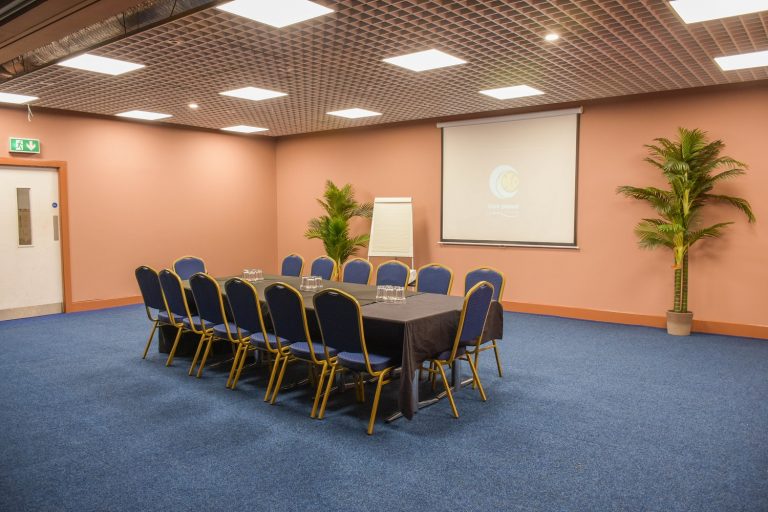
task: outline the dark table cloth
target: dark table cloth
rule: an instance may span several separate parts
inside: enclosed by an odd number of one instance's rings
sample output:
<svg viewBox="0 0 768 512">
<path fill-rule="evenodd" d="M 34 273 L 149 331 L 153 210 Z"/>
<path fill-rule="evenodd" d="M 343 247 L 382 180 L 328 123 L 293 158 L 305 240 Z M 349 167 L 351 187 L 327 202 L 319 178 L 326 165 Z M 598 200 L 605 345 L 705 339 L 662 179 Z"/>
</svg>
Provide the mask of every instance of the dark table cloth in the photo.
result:
<svg viewBox="0 0 768 512">
<path fill-rule="evenodd" d="M 458 326 L 463 301 L 462 297 L 447 296 L 406 291 L 406 303 L 390 304 L 376 301 L 376 287 L 356 284 L 331 281 L 323 281 L 323 289 L 332 288 L 340 289 L 352 295 L 360 302 L 364 323 L 364 332 L 369 352 L 389 356 L 401 361 L 402 367 L 399 395 L 399 407 L 404 416 L 410 420 L 418 408 L 418 392 L 415 383 L 418 369 L 424 361 L 452 347 Z M 503 311 L 499 302 L 492 302 L 483 336 L 484 340 L 501 339 L 503 330 Z M 264 280 L 253 282 L 263 302 L 264 289 L 271 284 L 282 281 L 298 289 L 302 278 L 294 277 L 266 275 Z M 313 338 L 320 339 L 315 314 L 308 314 L 307 318 Z M 308 313 L 314 311 L 312 300 L 315 291 L 301 291 Z M 224 282 L 229 278 L 217 278 L 224 293 Z M 265 317 L 269 314 L 264 308 Z"/>
</svg>

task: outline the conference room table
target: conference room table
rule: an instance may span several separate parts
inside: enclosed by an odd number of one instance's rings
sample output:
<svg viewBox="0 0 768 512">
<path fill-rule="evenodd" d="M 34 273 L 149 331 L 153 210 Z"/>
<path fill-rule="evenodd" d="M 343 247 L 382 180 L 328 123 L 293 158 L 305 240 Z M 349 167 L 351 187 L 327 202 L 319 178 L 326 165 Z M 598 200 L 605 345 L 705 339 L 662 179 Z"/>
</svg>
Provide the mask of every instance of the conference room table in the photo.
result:
<svg viewBox="0 0 768 512">
<path fill-rule="evenodd" d="M 463 303 L 463 297 L 407 291 L 405 303 L 386 303 L 376 299 L 376 286 L 322 280 L 322 289 L 311 291 L 300 291 L 301 278 L 266 274 L 262 280 L 251 282 L 259 293 L 268 330 L 272 330 L 268 317 L 268 310 L 264 301 L 264 290 L 269 285 L 278 282 L 284 282 L 299 290 L 304 300 L 311 337 L 319 342 L 320 332 L 314 312 L 312 297 L 317 291 L 329 288 L 340 289 L 355 297 L 360 302 L 364 325 L 364 333 L 369 352 L 392 357 L 401 363 L 399 398 L 399 409 L 406 418 L 411 419 L 418 408 L 418 371 L 423 362 L 452 347 L 456 333 Z M 503 338 L 503 309 L 495 300 L 491 305 L 483 337 L 483 341 Z M 224 284 L 229 277 L 217 278 L 225 296 Z M 185 282 L 185 286 L 189 291 L 189 283 Z"/>
</svg>

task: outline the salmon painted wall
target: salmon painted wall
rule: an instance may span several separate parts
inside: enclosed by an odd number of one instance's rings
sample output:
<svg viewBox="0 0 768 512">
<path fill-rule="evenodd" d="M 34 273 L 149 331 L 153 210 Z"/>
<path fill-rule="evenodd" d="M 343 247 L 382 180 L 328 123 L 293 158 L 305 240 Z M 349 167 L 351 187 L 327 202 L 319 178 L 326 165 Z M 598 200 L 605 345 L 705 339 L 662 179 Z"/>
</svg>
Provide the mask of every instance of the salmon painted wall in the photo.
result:
<svg viewBox="0 0 768 512">
<path fill-rule="evenodd" d="M 203 257 L 213 275 L 239 274 L 244 267 L 275 268 L 276 222 L 274 144 L 272 140 L 165 127 L 139 123 L 38 112 L 30 123 L 24 109 L 0 109 L 0 140 L 7 141 L 9 135 L 41 139 L 41 154 L 25 159 L 62 160 L 68 163 L 69 217 L 72 295 L 74 302 L 132 297 L 139 293 L 132 271 L 144 263 L 158 269 L 168 266 L 179 256 L 191 254 Z"/>
<path fill-rule="evenodd" d="M 763 86 L 734 91 L 703 91 L 652 98 L 634 99 L 585 106 L 580 131 L 578 195 L 578 250 L 527 248 L 500 248 L 440 245 L 440 188 L 441 134 L 433 122 L 281 138 L 277 145 L 277 245 L 279 257 L 295 250 L 310 259 L 322 253 L 322 243 L 302 238 L 308 219 L 321 213 L 314 200 L 321 195 L 325 179 L 354 184 L 360 200 L 371 200 L 376 196 L 412 196 L 414 201 L 415 255 L 417 266 L 433 261 L 449 265 L 457 275 L 453 293 L 463 292 L 463 274 L 474 266 L 489 265 L 501 269 L 507 278 L 504 301 L 660 316 L 672 305 L 672 256 L 666 251 L 639 250 L 632 228 L 640 218 L 652 215 L 649 207 L 615 195 L 617 185 L 663 185 L 662 179 L 642 160 L 646 154 L 643 145 L 660 136 L 673 137 L 678 126 L 701 128 L 726 142 L 726 153 L 751 165 L 749 173 L 719 189 L 749 199 L 759 220 L 752 226 L 737 211 L 717 206 L 709 220 L 736 220 L 723 239 L 703 242 L 690 253 L 690 308 L 699 320 L 758 325 L 768 325 L 768 151 L 768 88 Z"/>
</svg>

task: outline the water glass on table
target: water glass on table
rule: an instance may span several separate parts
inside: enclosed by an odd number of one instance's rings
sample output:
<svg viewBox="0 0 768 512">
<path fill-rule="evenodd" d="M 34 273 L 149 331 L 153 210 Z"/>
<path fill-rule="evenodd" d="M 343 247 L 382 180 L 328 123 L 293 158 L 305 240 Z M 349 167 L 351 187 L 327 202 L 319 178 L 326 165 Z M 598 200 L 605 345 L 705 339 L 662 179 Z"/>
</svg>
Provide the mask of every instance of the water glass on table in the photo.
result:
<svg viewBox="0 0 768 512">
<path fill-rule="evenodd" d="M 386 285 L 384 288 L 384 302 L 390 304 L 394 303 L 395 294 L 394 289 L 394 287 L 390 285 Z"/>
<path fill-rule="evenodd" d="M 395 303 L 399 303 L 400 304 L 405 303 L 405 288 L 403 287 L 398 287 L 400 286 L 394 288 L 394 298 L 393 302 Z"/>
</svg>

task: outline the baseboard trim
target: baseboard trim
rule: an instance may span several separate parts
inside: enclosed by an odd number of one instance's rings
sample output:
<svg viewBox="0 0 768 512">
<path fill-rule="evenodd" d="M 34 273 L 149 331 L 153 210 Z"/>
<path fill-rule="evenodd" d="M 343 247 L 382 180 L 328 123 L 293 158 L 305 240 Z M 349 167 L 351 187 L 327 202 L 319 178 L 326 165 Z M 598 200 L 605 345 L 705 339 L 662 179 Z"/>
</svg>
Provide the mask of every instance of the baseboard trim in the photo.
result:
<svg viewBox="0 0 768 512">
<path fill-rule="evenodd" d="M 563 306 L 534 304 L 508 301 L 503 301 L 502 305 L 505 311 L 555 316 L 593 321 L 664 328 L 666 324 L 666 317 L 650 315 Z M 764 339 L 768 339 L 768 325 L 740 324 L 724 322 L 694 319 L 692 328 L 694 332 L 717 334 Z M 121 298 L 80 301 L 74 301 L 67 312 L 87 311 L 142 303 L 141 295 Z"/>
<path fill-rule="evenodd" d="M 546 315 L 602 322 L 665 328 L 666 324 L 666 318 L 662 316 L 648 315 L 563 306 L 545 305 L 507 301 L 503 301 L 502 305 L 505 311 Z M 694 318 L 692 328 L 694 332 L 717 334 L 764 339 L 768 339 L 768 325 L 741 324 L 706 320 L 698 320 Z"/>
<path fill-rule="evenodd" d="M 111 299 L 101 299 L 81 301 L 74 301 L 67 310 L 67 313 L 74 312 L 88 311 L 128 305 L 138 304 L 142 302 L 141 296 L 130 296 L 132 297 L 127 297 Z"/>
<path fill-rule="evenodd" d="M 13 308 L 0 310 L 0 321 L 34 317 L 38 316 L 62 313 L 63 309 L 63 304 L 60 302 L 50 304 Z"/>
</svg>

